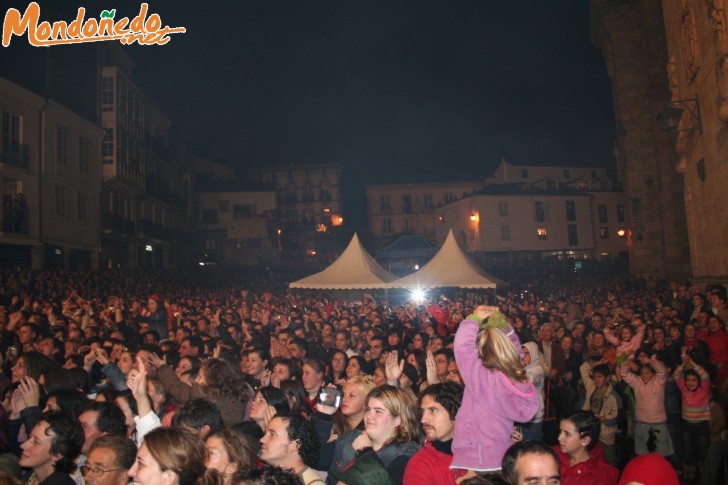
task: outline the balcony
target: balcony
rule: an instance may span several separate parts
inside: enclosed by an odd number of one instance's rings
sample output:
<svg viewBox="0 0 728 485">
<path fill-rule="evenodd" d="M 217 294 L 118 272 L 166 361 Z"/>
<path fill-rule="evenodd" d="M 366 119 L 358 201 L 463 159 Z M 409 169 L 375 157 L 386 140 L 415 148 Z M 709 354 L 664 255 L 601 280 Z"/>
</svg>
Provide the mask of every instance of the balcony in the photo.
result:
<svg viewBox="0 0 728 485">
<path fill-rule="evenodd" d="M 101 223 L 103 232 L 112 233 L 133 237 L 134 235 L 134 222 L 126 219 L 114 213 L 104 213 L 102 217 L 102 221 Z"/>
<path fill-rule="evenodd" d="M 28 170 L 29 158 L 29 145 L 15 142 L 10 142 L 5 144 L 0 144 L 0 164 L 9 165 Z"/>
<path fill-rule="evenodd" d="M 136 228 L 138 236 L 156 239 L 165 242 L 170 242 L 174 239 L 175 235 L 173 230 L 165 228 L 148 220 L 141 219 L 136 221 Z"/>
</svg>

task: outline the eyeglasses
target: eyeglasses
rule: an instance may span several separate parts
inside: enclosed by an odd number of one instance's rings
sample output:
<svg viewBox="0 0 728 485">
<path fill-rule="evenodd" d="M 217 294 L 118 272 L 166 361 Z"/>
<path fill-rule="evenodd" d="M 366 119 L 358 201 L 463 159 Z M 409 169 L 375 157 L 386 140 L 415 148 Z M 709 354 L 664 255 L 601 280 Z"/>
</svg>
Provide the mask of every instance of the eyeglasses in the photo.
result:
<svg viewBox="0 0 728 485">
<path fill-rule="evenodd" d="M 121 469 L 104 470 L 99 468 L 93 468 L 86 466 L 81 466 L 80 469 L 82 475 L 84 475 L 88 472 L 90 472 L 92 476 L 98 478 L 102 477 L 105 473 L 117 471 L 120 471 Z"/>
</svg>

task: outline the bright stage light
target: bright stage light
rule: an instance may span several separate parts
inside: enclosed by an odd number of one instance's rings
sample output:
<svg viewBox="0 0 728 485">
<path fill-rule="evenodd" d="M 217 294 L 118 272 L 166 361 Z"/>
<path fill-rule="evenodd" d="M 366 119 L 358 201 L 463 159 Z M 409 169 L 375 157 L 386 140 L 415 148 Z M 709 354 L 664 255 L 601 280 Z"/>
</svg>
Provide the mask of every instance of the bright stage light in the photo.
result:
<svg viewBox="0 0 728 485">
<path fill-rule="evenodd" d="M 418 289 L 414 289 L 411 294 L 412 300 L 413 300 L 417 303 L 418 303 L 422 302 L 425 298 L 425 294 L 424 290 Z"/>
</svg>

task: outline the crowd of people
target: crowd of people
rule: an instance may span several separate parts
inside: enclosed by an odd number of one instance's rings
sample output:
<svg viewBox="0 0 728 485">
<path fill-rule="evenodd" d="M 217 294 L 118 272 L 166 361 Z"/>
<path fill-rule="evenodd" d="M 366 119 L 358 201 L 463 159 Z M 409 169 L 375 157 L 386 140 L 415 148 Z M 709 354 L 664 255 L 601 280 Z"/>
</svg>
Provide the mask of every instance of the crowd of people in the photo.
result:
<svg viewBox="0 0 728 485">
<path fill-rule="evenodd" d="M 0 376 L 0 475 L 10 483 L 122 485 L 130 479 L 142 485 L 205 484 L 512 484 L 723 483 L 727 453 L 726 404 L 728 397 L 728 298 L 725 287 L 650 283 L 575 277 L 567 283 L 430 294 L 426 300 L 387 301 L 384 295 L 363 294 L 355 301 L 324 293 L 292 294 L 252 272 L 155 273 L 114 271 L 90 272 L 5 270 L 0 273 L 0 346 L 4 371 Z"/>
</svg>

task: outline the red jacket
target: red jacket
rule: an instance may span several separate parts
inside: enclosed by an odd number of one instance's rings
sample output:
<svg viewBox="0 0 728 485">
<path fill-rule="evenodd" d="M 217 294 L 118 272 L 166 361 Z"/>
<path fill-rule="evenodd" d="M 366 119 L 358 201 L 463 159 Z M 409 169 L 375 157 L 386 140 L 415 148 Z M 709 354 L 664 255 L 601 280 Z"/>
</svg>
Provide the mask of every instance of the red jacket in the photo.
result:
<svg viewBox="0 0 728 485">
<path fill-rule="evenodd" d="M 453 455 L 435 449 L 430 442 L 426 442 L 424 446 L 411 457 L 407 464 L 403 478 L 403 485 L 420 485 L 425 484 L 450 485 L 454 485 L 457 477 L 463 475 L 465 470 L 458 469 L 456 470 L 448 468 L 453 460 Z"/>
<path fill-rule="evenodd" d="M 707 344 L 710 354 L 710 362 L 717 366 L 718 376 L 722 378 L 728 373 L 728 334 L 723 330 L 714 333 L 704 330 L 699 334 L 699 338 Z"/>
<path fill-rule="evenodd" d="M 599 443 L 590 451 L 591 458 L 578 464 L 571 466 L 569 460 L 569 456 L 560 450 L 559 444 L 552 447 L 556 452 L 559 458 L 562 485 L 615 485 L 619 477 L 619 470 L 606 462 L 603 456 L 601 447 Z"/>
</svg>

